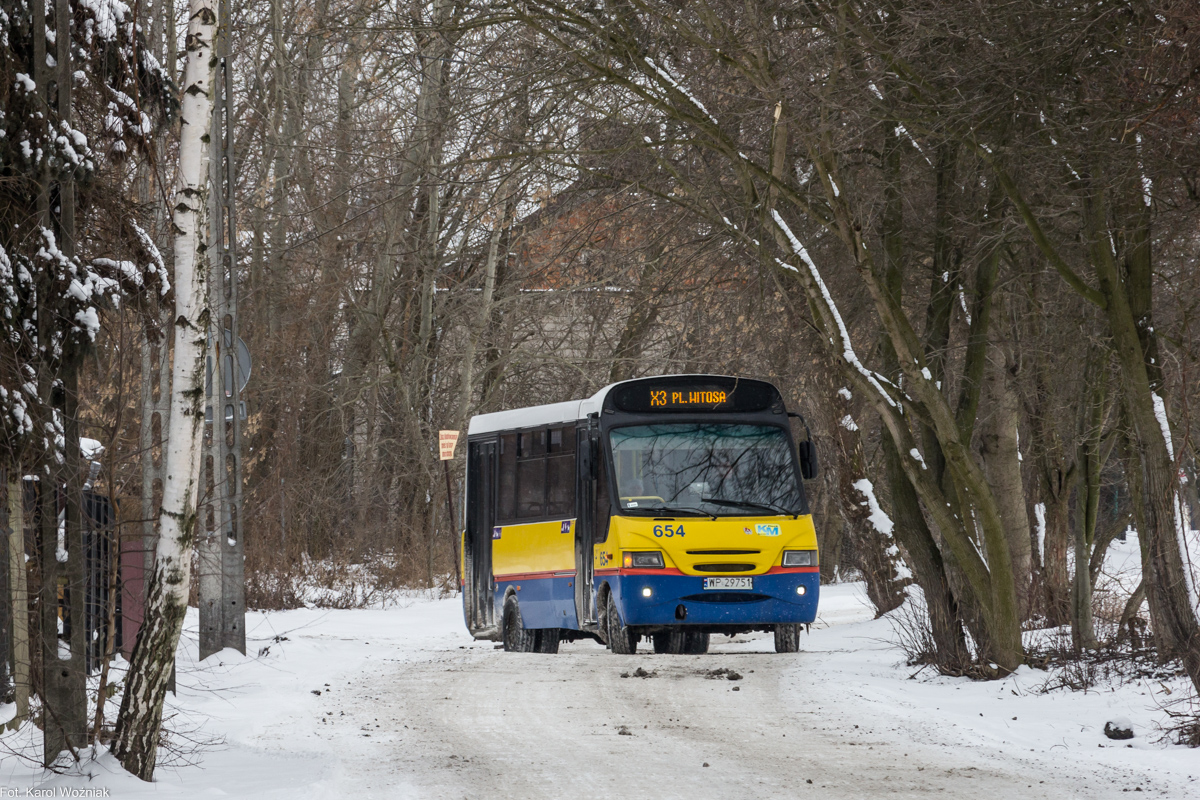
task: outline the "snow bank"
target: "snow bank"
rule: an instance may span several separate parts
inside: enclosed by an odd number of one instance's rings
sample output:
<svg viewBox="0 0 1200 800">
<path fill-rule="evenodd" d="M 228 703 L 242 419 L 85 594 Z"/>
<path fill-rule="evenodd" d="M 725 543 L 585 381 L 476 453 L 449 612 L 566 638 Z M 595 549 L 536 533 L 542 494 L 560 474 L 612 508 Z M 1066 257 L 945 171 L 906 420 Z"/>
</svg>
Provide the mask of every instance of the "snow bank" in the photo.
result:
<svg viewBox="0 0 1200 800">
<path fill-rule="evenodd" d="M 168 755 L 152 785 L 127 776 L 104 752 L 64 775 L 45 775 L 38 766 L 7 754 L 0 762 L 0 786 L 20 791 L 33 786 L 53 792 L 103 788 L 119 798 L 390 798 L 484 796 L 562 796 L 569 782 L 611 781 L 611 765 L 638 757 L 673 771 L 638 774 L 611 797 L 802 797 L 855 798 L 854 787 L 884 775 L 902 775 L 896 796 L 928 796 L 940 791 L 1020 797 L 1115 797 L 1138 788 L 1167 797 L 1193 796 L 1200 774 L 1197 751 L 1154 743 L 1155 725 L 1164 717 L 1159 705 L 1185 693 L 1185 679 L 1098 685 L 1091 692 L 1041 691 L 1050 674 L 1024 666 L 1005 680 L 984 682 L 938 676 L 932 669 L 905 666 L 886 618 L 876 620 L 861 583 L 822 587 L 818 619 L 796 655 L 775 655 L 769 634 L 715 637 L 709 656 L 653 656 L 613 656 L 591 641 L 565 645 L 559 656 L 499 653 L 491 642 L 474 642 L 463 629 L 460 600 L 418 596 L 388 610 L 301 610 L 247 614 L 247 657 L 229 650 L 197 660 L 197 612 L 190 608 L 180 652 L 177 696 L 168 697 L 167 718 L 190 753 Z M 718 760 L 735 746 L 781 764 L 806 756 L 796 748 L 797 735 L 811 760 L 816 786 L 748 782 L 741 794 L 694 790 L 695 781 L 724 779 L 739 765 Z M 637 700 L 581 707 L 580 684 L 638 688 Z M 500 741 L 486 732 L 511 727 L 516 701 L 535 721 L 524 742 Z M 616 673 L 635 661 L 678 673 L 681 680 L 621 681 Z M 36 754 L 41 747 L 32 724 L 0 738 L 0 745 Z M 746 678 L 736 686 L 683 673 L 734 664 Z M 625 735 L 615 735 L 611 722 L 650 707 L 652 700 L 663 709 Z M 1116 742 L 1104 736 L 1104 723 L 1125 717 L 1135 732 L 1133 740 Z M 1128 540 L 1114 550 L 1114 573 L 1124 573 L 1138 544 Z M 459 775 L 476 774 L 475 792 L 451 792 Z M 711 751 L 713 771 L 676 756 Z M 518 786 L 497 779 L 507 771 L 528 780 Z M 820 774 L 840 779 L 825 791 Z"/>
</svg>

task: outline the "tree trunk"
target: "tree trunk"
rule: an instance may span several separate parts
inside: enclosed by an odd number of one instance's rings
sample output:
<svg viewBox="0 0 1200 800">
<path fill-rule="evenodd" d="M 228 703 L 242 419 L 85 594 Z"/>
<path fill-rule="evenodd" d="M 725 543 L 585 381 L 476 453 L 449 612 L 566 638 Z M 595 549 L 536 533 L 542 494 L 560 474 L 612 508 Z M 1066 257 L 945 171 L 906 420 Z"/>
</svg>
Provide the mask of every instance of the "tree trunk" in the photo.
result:
<svg viewBox="0 0 1200 800">
<path fill-rule="evenodd" d="M 904 551 L 917 583 L 923 592 L 935 648 L 934 657 L 938 670 L 951 674 L 961 673 L 971 662 L 958 605 L 950 585 L 941 551 L 920 507 L 920 499 L 905 471 L 894 440 L 884 431 L 880 441 L 883 452 L 884 469 L 892 497 L 892 517 L 895 524 L 894 534 Z M 893 124 L 883 124 L 883 178 L 883 258 L 880 278 L 895 303 L 899 305 L 904 284 L 905 249 L 904 232 L 904 195 L 901 190 L 900 143 Z M 890 379 L 899 380 L 900 364 L 894 346 L 887 335 L 881 335 L 880 344 L 883 364 Z M 950 151 L 942 148 L 938 153 L 938 190 L 940 218 L 944 223 L 944 194 Z M 928 332 L 933 332 L 939 321 L 948 325 L 949 315 L 943 320 L 930 304 Z M 948 243 L 943 228 L 938 249 L 941 258 L 947 257 Z M 942 470 L 941 452 L 939 448 L 934 470 Z M 934 367 L 944 370 L 944 360 L 937 356 Z M 937 291 L 936 275 L 934 299 L 945 300 Z M 952 291 L 954 287 L 942 287 L 943 291 Z"/>
<path fill-rule="evenodd" d="M 819 510 L 814 519 L 819 523 L 817 530 L 821 583 L 831 583 L 838 578 L 841 565 L 842 542 L 846 525 L 845 521 L 836 507 L 833 499 L 837 490 L 835 481 L 824 480 L 817 505 Z M 822 470 L 824 476 L 832 476 L 832 470 Z"/>
<path fill-rule="evenodd" d="M 1098 519 L 1103 458 L 1101 441 L 1107 408 L 1106 392 L 1108 352 L 1099 353 L 1094 347 L 1089 354 L 1085 377 L 1088 394 L 1081 408 L 1078 440 L 1080 444 L 1076 461 L 1079 465 L 1074 535 L 1075 569 L 1072 591 L 1072 639 L 1076 650 L 1096 647 L 1092 606 L 1093 586 L 1091 564 Z"/>
<path fill-rule="evenodd" d="M 175 270 L 174 359 L 172 370 L 170 426 L 165 457 L 165 476 L 155 566 L 146 595 L 146 616 L 134 649 L 111 750 L 126 769 L 146 782 L 153 778 L 165 696 L 175 661 L 175 653 L 187 608 L 198 501 L 199 448 L 204 416 L 204 369 L 208 332 L 207 269 L 203 254 L 209 148 L 206 140 L 211 129 L 216 62 L 212 52 L 218 17 L 214 0 L 190 0 L 177 181 L 173 210 Z"/>
<path fill-rule="evenodd" d="M 29 631 L 29 602 L 27 578 L 23 489 L 23 483 L 18 472 L 7 484 L 8 548 L 9 561 L 8 568 L 12 608 L 12 676 L 16 713 L 10 724 L 11 729 L 19 726 L 29 715 L 29 702 L 31 683 L 31 663 Z"/>
<path fill-rule="evenodd" d="M 847 394 L 830 390 L 832 397 L 830 404 L 838 421 L 834 426 L 834 438 L 838 448 L 837 495 L 848 533 L 855 545 L 856 563 L 866 583 L 867 593 L 878 617 L 895 609 L 905 600 L 904 584 L 897 568 L 900 561 L 900 554 L 893 541 L 894 525 L 886 516 L 877 519 L 876 514 L 884 514 L 868 478 L 860 428 L 854 420 L 855 413 L 860 411 L 860 403 L 855 403 Z"/>
<path fill-rule="evenodd" d="M 961 674 L 971 663 L 958 605 L 946 575 L 943 558 L 921 511 L 918 496 L 903 469 L 894 443 L 885 435 L 881 440 L 891 495 L 895 534 L 905 552 L 917 583 L 923 589 L 935 649 L 935 664 L 942 673 Z"/>
<path fill-rule="evenodd" d="M 1131 644 L 1135 650 L 1142 646 L 1140 626 L 1134 623 L 1139 611 L 1146 598 L 1144 579 L 1137 586 L 1126 602 L 1118 622 L 1116 640 L 1117 646 L 1127 637 L 1131 640 Z"/>
<path fill-rule="evenodd" d="M 905 472 L 896 444 L 886 433 L 881 438 L 887 479 L 889 483 L 895 535 L 904 551 L 917 583 L 923 591 L 935 649 L 934 658 L 939 670 L 946 673 L 961 673 L 971 662 L 957 602 L 951 588 L 942 554 L 922 511 L 918 494 Z M 902 297 L 904 258 L 903 196 L 901 190 L 900 144 L 893 125 L 885 124 L 882 168 L 885 176 L 885 206 L 883 214 L 883 280 L 894 302 L 900 304 Z M 880 348 L 889 377 L 896 381 L 900 371 L 895 349 L 885 334 L 880 337 Z"/>
<path fill-rule="evenodd" d="M 1067 555 L 1071 537 L 1069 504 L 1074 468 L 1065 471 L 1059 466 L 1045 465 L 1042 470 L 1044 509 L 1043 566 L 1042 572 L 1044 613 L 1050 626 L 1064 625 L 1069 619 L 1070 576 Z"/>
<path fill-rule="evenodd" d="M 981 425 L 980 451 L 989 483 L 995 494 L 1012 558 L 1012 568 L 1017 596 L 1023 620 L 1029 615 L 1031 605 L 1032 545 L 1022 478 L 1018 439 L 1019 403 L 1008 377 L 1015 372 L 1013 361 L 1001 348 L 993 348 L 994 360 L 985 371 L 985 395 L 988 399 L 990 412 Z"/>
<path fill-rule="evenodd" d="M 1090 557 L 1090 550 L 1087 533 L 1086 514 L 1078 507 L 1085 504 L 1088 492 L 1082 479 L 1077 501 L 1077 511 L 1073 534 L 1075 562 L 1071 596 L 1071 609 L 1072 643 L 1076 652 L 1097 647 L 1092 608 L 1093 589 L 1090 572 L 1087 567 Z"/>
<path fill-rule="evenodd" d="M 1135 435 L 1131 455 L 1138 475 L 1131 475 L 1131 494 L 1136 487 L 1135 516 L 1143 554 L 1143 573 L 1159 657 L 1180 656 L 1192 682 L 1200 691 L 1200 626 L 1197 619 L 1197 600 L 1190 565 L 1184 560 L 1186 519 L 1182 505 L 1166 402 L 1153 380 L 1158 366 L 1148 364 L 1149 355 L 1137 325 L 1153 328 L 1149 308 L 1149 269 L 1130 269 L 1125 281 L 1112 253 L 1103 191 L 1092 187 L 1085 196 L 1085 210 L 1092 260 L 1106 304 L 1105 309 L 1119 369 L 1123 407 Z M 1145 306 L 1138 312 L 1135 302 Z"/>
</svg>

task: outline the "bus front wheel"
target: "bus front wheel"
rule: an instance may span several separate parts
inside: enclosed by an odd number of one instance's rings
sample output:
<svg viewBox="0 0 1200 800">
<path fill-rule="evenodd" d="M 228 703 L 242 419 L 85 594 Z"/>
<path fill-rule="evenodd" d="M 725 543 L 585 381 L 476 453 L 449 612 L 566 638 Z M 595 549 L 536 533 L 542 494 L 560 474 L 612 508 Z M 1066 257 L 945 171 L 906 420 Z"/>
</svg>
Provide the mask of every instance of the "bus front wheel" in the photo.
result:
<svg viewBox="0 0 1200 800">
<path fill-rule="evenodd" d="M 775 651 L 778 653 L 794 653 L 799 651 L 799 636 L 800 626 L 797 624 L 779 624 L 775 626 L 774 639 Z"/>
<path fill-rule="evenodd" d="M 709 651 L 710 638 L 710 634 L 688 631 L 683 634 L 683 639 L 681 652 L 684 654 L 705 654 Z"/>
<path fill-rule="evenodd" d="M 503 628 L 503 649 L 508 652 L 532 652 L 534 649 L 536 634 L 525 628 L 520 613 L 516 597 L 509 596 L 504 603 L 502 620 Z"/>
<path fill-rule="evenodd" d="M 616 605 L 611 593 L 607 597 L 607 608 L 608 644 L 614 654 L 632 654 L 636 653 L 639 636 L 621 621 Z"/>
</svg>

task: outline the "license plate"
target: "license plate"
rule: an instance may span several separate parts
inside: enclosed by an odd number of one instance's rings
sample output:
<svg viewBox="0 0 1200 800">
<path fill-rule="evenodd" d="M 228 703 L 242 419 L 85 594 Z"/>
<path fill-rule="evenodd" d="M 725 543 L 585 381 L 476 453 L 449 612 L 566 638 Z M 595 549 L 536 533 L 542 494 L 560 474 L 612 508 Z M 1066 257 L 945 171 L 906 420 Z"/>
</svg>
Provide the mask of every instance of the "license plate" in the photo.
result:
<svg viewBox="0 0 1200 800">
<path fill-rule="evenodd" d="M 753 589 L 753 577 L 706 577 L 703 581 L 703 588 L 706 590 L 749 590 Z"/>
</svg>

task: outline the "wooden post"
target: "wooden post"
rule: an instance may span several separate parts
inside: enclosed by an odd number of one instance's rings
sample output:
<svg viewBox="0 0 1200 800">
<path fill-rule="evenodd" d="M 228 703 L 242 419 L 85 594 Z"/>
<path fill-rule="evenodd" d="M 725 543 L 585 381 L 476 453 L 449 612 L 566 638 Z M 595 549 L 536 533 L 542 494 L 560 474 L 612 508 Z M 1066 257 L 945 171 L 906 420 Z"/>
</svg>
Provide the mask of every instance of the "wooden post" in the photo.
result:
<svg viewBox="0 0 1200 800">
<path fill-rule="evenodd" d="M 458 534 L 454 509 L 452 484 L 449 467 L 449 460 L 443 460 L 447 491 L 447 503 L 449 518 L 449 525 L 451 534 L 452 548 L 456 576 L 458 584 L 461 588 L 462 582 L 462 574 L 459 550 Z"/>
</svg>

